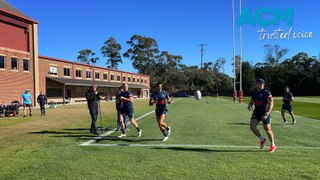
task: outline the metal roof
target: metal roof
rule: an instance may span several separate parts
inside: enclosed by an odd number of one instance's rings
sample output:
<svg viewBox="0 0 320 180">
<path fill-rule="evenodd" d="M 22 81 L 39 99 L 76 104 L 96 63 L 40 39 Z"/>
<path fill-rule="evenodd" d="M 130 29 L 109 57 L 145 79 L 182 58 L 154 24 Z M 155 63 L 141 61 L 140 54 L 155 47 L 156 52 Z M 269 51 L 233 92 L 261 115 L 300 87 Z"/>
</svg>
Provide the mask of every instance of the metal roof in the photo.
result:
<svg viewBox="0 0 320 180">
<path fill-rule="evenodd" d="M 4 0 L 0 0 L 0 10 L 4 10 L 6 12 L 14 15 L 29 21 L 31 21 L 35 23 L 39 23 L 37 22 L 23 13 L 23 12 L 20 11 L 16 8 Z"/>
</svg>

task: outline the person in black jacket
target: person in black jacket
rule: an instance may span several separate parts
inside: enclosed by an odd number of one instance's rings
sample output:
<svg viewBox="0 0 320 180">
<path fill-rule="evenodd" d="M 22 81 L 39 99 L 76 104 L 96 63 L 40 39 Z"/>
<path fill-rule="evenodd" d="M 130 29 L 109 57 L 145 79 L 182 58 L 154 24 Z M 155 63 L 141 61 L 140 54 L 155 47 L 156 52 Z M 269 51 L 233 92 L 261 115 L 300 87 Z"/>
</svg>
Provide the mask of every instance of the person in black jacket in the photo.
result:
<svg viewBox="0 0 320 180">
<path fill-rule="evenodd" d="M 97 87 L 96 85 L 92 85 L 89 90 L 85 93 L 85 95 L 87 102 L 89 113 L 90 113 L 92 122 L 91 123 L 90 133 L 97 134 L 98 134 L 97 131 L 96 123 L 99 110 L 98 107 L 98 101 L 103 98 L 99 95 L 97 91 Z"/>
<path fill-rule="evenodd" d="M 45 94 L 44 95 L 44 91 L 41 91 L 39 96 L 37 98 L 37 102 L 39 103 L 40 107 L 41 116 L 45 116 L 46 112 L 45 106 L 47 103 L 47 98 Z"/>
</svg>

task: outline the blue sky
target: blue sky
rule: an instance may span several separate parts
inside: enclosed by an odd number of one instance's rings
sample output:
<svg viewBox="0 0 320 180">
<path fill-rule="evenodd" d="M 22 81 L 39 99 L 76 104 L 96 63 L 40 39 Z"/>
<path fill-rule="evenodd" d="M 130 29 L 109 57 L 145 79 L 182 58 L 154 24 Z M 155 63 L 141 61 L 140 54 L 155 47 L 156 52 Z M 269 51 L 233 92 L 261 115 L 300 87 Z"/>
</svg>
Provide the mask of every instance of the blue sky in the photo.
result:
<svg viewBox="0 0 320 180">
<path fill-rule="evenodd" d="M 132 35 L 136 34 L 151 37 L 157 40 L 160 50 L 166 50 L 173 54 L 182 56 L 184 65 L 200 65 L 200 49 L 197 44 L 207 44 L 206 51 L 204 55 L 204 62 L 213 61 L 221 57 L 227 60 L 223 71 L 231 76 L 232 72 L 231 60 L 233 55 L 232 44 L 232 0 L 89 0 L 30 0 L 26 1 L 16 0 L 6 0 L 11 4 L 33 19 L 39 22 L 39 54 L 67 60 L 75 61 L 79 50 L 86 49 L 92 49 L 100 59 L 97 65 L 105 67 L 106 59 L 100 54 L 100 48 L 105 40 L 112 36 L 123 46 L 122 53 L 129 48 L 125 43 Z M 278 8 L 282 10 L 293 8 L 293 19 L 292 32 L 312 32 L 315 37 L 304 39 L 276 40 L 260 40 L 258 31 L 262 28 L 258 25 L 254 26 L 243 24 L 243 59 L 248 61 L 252 64 L 263 61 L 265 54 L 263 48 L 265 44 L 276 45 L 289 49 L 288 58 L 302 51 L 307 53 L 311 56 L 318 56 L 320 52 L 320 38 L 319 13 L 320 1 L 310 0 L 242 0 L 242 8 L 248 8 L 254 13 L 257 9 L 266 7 L 271 9 Z M 132 72 L 137 71 L 132 68 L 130 59 L 124 59 L 119 69 Z M 272 25 L 264 28 L 269 32 L 282 28 L 285 32 L 291 28 L 285 22 L 276 27 Z M 236 26 L 237 45 L 236 54 L 239 54 L 239 27 Z M 239 0 L 235 0 L 237 20 L 239 16 Z M 273 18 L 272 14 L 263 15 L 263 19 Z"/>
</svg>

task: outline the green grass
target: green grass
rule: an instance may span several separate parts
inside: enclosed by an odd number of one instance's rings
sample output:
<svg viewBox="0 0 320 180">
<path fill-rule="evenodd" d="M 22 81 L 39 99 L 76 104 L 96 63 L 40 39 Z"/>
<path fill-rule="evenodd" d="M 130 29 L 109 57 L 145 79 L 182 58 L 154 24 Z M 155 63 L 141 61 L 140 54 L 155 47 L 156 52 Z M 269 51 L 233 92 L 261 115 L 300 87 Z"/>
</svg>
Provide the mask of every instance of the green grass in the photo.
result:
<svg viewBox="0 0 320 180">
<path fill-rule="evenodd" d="M 142 137 L 137 138 L 135 128 L 130 124 L 127 138 L 120 140 L 115 137 L 120 133 L 116 132 L 92 144 L 102 146 L 80 146 L 80 144 L 94 138 L 89 133 L 90 119 L 85 104 L 60 106 L 56 109 L 48 109 L 46 117 L 40 117 L 37 110 L 32 118 L 20 118 L 0 119 L 0 167 L 0 179 L 139 179 L 276 179 L 320 179 L 320 145 L 319 138 L 320 122 L 310 120 L 300 117 L 296 125 L 281 126 L 282 121 L 279 113 L 273 112 L 273 128 L 278 148 L 274 154 L 267 153 L 267 148 L 262 150 L 258 149 L 259 140 L 251 132 L 248 125 L 251 112 L 246 111 L 246 105 L 242 105 L 219 98 L 204 98 L 198 102 L 192 98 L 182 98 L 169 107 L 167 122 L 172 128 L 172 134 L 167 142 L 162 142 L 162 135 L 157 126 L 154 114 L 145 117 L 138 122 L 143 131 Z M 116 124 L 114 102 L 103 102 L 101 106 L 104 126 L 114 128 Z M 135 101 L 135 112 L 136 118 L 150 111 L 155 107 L 149 107 L 146 100 Z M 305 103 L 310 109 L 310 116 L 318 112 L 318 107 Z M 300 107 L 296 101 L 294 109 L 298 113 L 298 109 L 304 106 L 303 101 Z M 146 147 L 133 147 L 128 145 L 150 145 Z M 123 146 L 108 147 L 102 145 L 121 145 Z M 218 147 L 208 147 L 208 145 L 218 145 Z M 305 114 L 308 110 L 302 110 Z"/>
</svg>

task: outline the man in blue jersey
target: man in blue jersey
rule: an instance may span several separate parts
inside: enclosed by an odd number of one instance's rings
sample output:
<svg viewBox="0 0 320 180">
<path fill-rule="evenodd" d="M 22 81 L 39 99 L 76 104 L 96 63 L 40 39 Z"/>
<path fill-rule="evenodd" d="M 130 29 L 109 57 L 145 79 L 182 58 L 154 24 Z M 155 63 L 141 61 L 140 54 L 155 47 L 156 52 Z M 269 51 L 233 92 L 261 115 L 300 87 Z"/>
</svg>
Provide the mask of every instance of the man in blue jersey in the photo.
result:
<svg viewBox="0 0 320 180">
<path fill-rule="evenodd" d="M 30 94 L 28 89 L 25 89 L 25 91 L 22 95 L 21 98 L 22 96 L 22 102 L 24 109 L 23 108 L 24 113 L 23 117 L 26 117 L 26 108 L 29 108 L 29 115 L 32 116 L 32 108 L 31 110 L 32 104 L 32 98 L 31 94 Z"/>
<path fill-rule="evenodd" d="M 269 90 L 265 89 L 265 81 L 260 78 L 256 80 L 257 90 L 253 95 L 248 106 L 248 110 L 252 110 L 253 108 L 252 107 L 254 103 L 255 108 L 254 108 L 250 123 L 250 128 L 253 133 L 259 138 L 260 142 L 260 148 L 261 150 L 264 146 L 266 140 L 261 134 L 257 128 L 257 126 L 261 120 L 263 123 L 264 130 L 265 130 L 271 143 L 270 147 L 269 152 L 272 153 L 274 152 L 276 148 L 274 140 L 274 135 L 271 129 L 271 119 L 272 121 L 270 114 L 274 105 L 273 98 L 271 93 Z"/>
<path fill-rule="evenodd" d="M 292 110 L 292 102 L 294 99 L 294 98 L 291 92 L 289 92 L 289 88 L 287 85 L 284 89 L 284 91 L 285 91 L 282 99 L 283 103 L 281 111 L 281 113 L 284 123 L 283 121 L 283 125 L 286 125 L 287 123 L 285 116 L 285 111 L 288 111 L 292 119 L 292 123 L 295 124 L 296 122 L 296 120 Z"/>
<path fill-rule="evenodd" d="M 120 111 L 120 115 L 121 131 L 121 135 L 117 137 L 120 138 L 126 137 L 124 121 L 124 117 L 127 116 L 129 117 L 131 124 L 135 127 L 137 131 L 138 137 L 140 137 L 142 133 L 142 131 L 139 127 L 137 123 L 134 119 L 133 99 L 133 95 L 128 89 L 128 84 L 124 83 L 122 86 L 123 92 L 120 93 L 120 100 L 122 101 L 123 105 Z"/>
<path fill-rule="evenodd" d="M 166 124 L 165 119 L 167 115 L 168 111 L 166 105 L 166 103 L 171 104 L 171 100 L 167 91 L 163 90 L 162 89 L 162 85 L 161 83 L 157 83 L 156 86 L 156 90 L 151 96 L 149 101 L 149 105 L 151 106 L 154 104 L 156 104 L 156 108 L 155 112 L 157 120 L 158 125 L 164 137 L 163 141 L 167 141 L 171 132 L 171 128 Z"/>
</svg>

